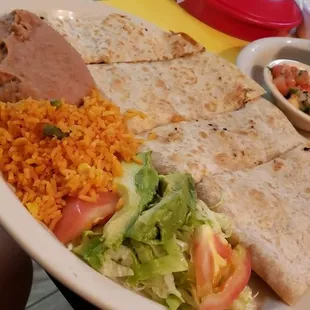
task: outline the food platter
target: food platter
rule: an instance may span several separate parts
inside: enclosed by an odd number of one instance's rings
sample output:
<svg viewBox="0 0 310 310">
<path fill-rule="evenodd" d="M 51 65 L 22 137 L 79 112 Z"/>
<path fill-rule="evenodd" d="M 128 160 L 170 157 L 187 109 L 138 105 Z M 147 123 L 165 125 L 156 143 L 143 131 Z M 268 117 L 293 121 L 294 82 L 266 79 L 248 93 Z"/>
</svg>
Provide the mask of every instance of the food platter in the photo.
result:
<svg viewBox="0 0 310 310">
<path fill-rule="evenodd" d="M 2 201 L 0 208 L 0 223 L 32 257 L 46 270 L 65 285 L 90 302 L 102 309 L 118 310 L 138 307 L 142 309 L 164 309 L 160 305 L 130 291 L 97 273 L 69 251 L 44 227 L 38 224 L 21 204 L 6 184 L 0 179 L 0 190 Z M 47 15 L 60 19 L 74 16 L 105 17 L 112 13 L 127 14 L 104 4 L 82 1 L 51 2 L 42 0 L 39 5 L 33 0 L 26 2 L 16 0 L 0 6 L 0 13 L 6 13 L 17 8 L 24 8 L 39 14 L 43 17 Z M 310 302 L 310 294 L 306 294 L 295 306 L 289 307 L 281 301 L 254 275 L 251 281 L 254 293 L 260 291 L 257 300 L 263 310 L 273 309 L 280 310 L 290 309 L 299 310 L 307 310 Z M 236 131 L 241 130 L 234 122 L 235 117 L 243 118 L 242 112 L 246 111 L 247 107 L 235 112 L 233 110 L 240 107 L 231 108 L 224 105 L 222 113 L 227 113 L 227 119 L 214 117 L 211 125 L 197 122 L 193 130 L 201 133 L 199 126 L 209 127 L 216 126 L 203 134 L 212 136 L 212 132 L 217 131 L 219 127 L 226 131 L 223 124 L 231 122 L 231 127 L 236 126 Z M 267 150 L 258 157 L 253 159 L 259 163 L 263 158 L 268 161 L 275 157 L 276 152 L 283 153 L 299 144 L 278 143 L 276 139 L 272 141 L 271 135 L 265 137 L 269 145 L 276 145 L 277 150 Z M 150 147 L 154 153 L 165 153 L 165 136 L 171 134 L 168 123 L 156 123 L 157 126 L 162 125 L 167 126 L 163 132 L 155 130 L 155 134 L 164 138 Z M 207 158 L 206 162 L 201 163 L 198 170 L 203 171 L 208 167 L 212 166 L 212 174 L 224 173 L 232 168 L 222 165 L 210 165 Z M 183 131 L 189 144 L 195 144 L 191 139 L 188 127 L 176 124 L 172 130 L 178 130 Z M 262 101 L 261 106 L 262 111 L 256 111 L 258 119 L 262 118 L 262 124 L 257 126 L 264 126 L 263 110 L 265 105 L 269 110 L 269 103 Z M 288 140 L 298 139 L 289 127 L 285 135 Z M 123 69 L 116 73 L 118 74 L 132 70 L 130 64 L 117 67 Z M 161 75 L 161 70 L 167 70 L 155 66 L 150 70 Z M 229 137 L 237 144 L 243 133 L 239 135 Z M 201 182 L 205 175 L 194 174 L 197 182 Z M 171 76 L 165 83 L 173 85 L 177 84 Z M 214 85 L 218 79 L 222 82 L 223 76 L 215 76 L 213 81 Z M 252 145 L 250 140 L 245 139 L 244 143 L 250 149 Z M 171 103 L 177 95 L 173 96 L 173 91 L 169 85 L 168 88 L 172 94 L 170 99 Z M 147 22 L 142 23 L 150 29 L 157 28 Z M 212 95 L 218 100 L 225 100 L 217 93 Z M 133 127 L 137 134 L 141 134 L 140 127 Z M 198 112 L 194 110 L 192 120 L 196 120 Z M 116 91 L 115 96 L 112 100 L 117 102 L 119 98 Z M 220 64 L 225 71 L 230 65 Z M 272 132 L 274 124 L 271 124 L 267 131 Z M 274 110 L 275 119 L 282 118 L 277 116 L 278 111 Z M 188 167 L 196 170 L 198 165 L 192 165 Z M 162 120 L 155 115 L 155 121 L 162 122 Z M 250 163 L 244 168 L 254 168 Z M 139 18 L 131 17 L 135 21 L 140 22 Z M 184 85 L 188 84 L 190 80 L 185 80 Z M 175 108 L 179 102 L 175 100 Z M 103 89 L 108 86 L 103 83 Z M 238 169 L 237 162 L 234 170 Z M 273 133 L 277 137 L 276 129 Z M 144 72 L 142 67 L 139 73 Z M 210 158 L 215 155 L 211 152 Z M 212 143 L 217 143 L 216 138 Z M 115 69 L 112 63 L 111 68 Z M 168 166 L 173 165 L 168 162 Z"/>
</svg>

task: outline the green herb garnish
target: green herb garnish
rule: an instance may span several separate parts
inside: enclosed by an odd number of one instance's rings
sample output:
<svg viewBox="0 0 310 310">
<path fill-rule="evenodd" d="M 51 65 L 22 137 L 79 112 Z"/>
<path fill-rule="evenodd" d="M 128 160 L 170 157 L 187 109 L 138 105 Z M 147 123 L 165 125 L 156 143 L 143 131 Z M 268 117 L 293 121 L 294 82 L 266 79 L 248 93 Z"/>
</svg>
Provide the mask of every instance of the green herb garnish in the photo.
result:
<svg viewBox="0 0 310 310">
<path fill-rule="evenodd" d="M 298 74 L 299 77 L 303 72 L 308 72 L 305 70 L 300 70 Z"/>
<path fill-rule="evenodd" d="M 304 106 L 300 108 L 301 111 L 308 114 L 310 113 L 310 107 L 304 107 Z"/>
<path fill-rule="evenodd" d="M 69 136 L 69 133 L 64 132 L 59 128 L 51 124 L 45 124 L 43 127 L 43 136 L 48 137 L 57 137 L 58 139 L 62 139 Z"/>
<path fill-rule="evenodd" d="M 62 106 L 62 102 L 59 100 L 55 99 L 51 99 L 50 102 L 51 105 L 57 108 L 60 108 Z"/>
<path fill-rule="evenodd" d="M 292 94 L 296 94 L 298 91 L 298 89 L 296 88 L 289 88 L 289 93 Z"/>
</svg>

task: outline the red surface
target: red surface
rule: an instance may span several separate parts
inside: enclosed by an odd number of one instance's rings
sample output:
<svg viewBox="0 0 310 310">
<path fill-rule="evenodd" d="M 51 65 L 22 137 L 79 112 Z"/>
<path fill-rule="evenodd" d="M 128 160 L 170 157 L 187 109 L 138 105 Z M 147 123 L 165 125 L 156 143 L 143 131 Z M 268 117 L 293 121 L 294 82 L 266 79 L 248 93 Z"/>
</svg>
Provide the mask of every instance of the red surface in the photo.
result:
<svg viewBox="0 0 310 310">
<path fill-rule="evenodd" d="M 241 39 L 252 41 L 263 37 L 280 36 L 287 36 L 292 29 L 300 24 L 302 20 L 302 14 L 298 6 L 294 0 L 184 0 L 180 5 L 191 14 L 203 22 L 218 30 Z"/>
</svg>

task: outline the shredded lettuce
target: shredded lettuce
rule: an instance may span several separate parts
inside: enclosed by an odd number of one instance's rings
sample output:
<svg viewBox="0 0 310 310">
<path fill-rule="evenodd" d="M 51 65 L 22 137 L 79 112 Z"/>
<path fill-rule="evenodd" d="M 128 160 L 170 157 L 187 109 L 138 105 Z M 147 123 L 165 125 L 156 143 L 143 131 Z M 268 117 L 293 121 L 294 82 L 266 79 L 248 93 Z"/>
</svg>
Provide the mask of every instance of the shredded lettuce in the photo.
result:
<svg viewBox="0 0 310 310">
<path fill-rule="evenodd" d="M 170 273 L 163 276 L 158 276 L 154 278 L 148 280 L 144 282 L 145 287 L 149 287 L 158 297 L 162 299 L 166 299 L 171 295 L 175 295 L 179 300 L 183 301 L 181 294 L 177 289 L 175 285 L 174 278 L 172 274 L 173 273 Z"/>
<path fill-rule="evenodd" d="M 70 245 L 70 249 L 92 267 L 102 274 L 124 285 L 130 289 L 145 295 L 172 310 L 193 310 L 199 308 L 199 300 L 197 296 L 195 267 L 191 258 L 192 240 L 195 230 L 199 227 L 206 224 L 222 238 L 230 238 L 232 230 L 230 220 L 223 214 L 217 213 L 212 210 L 202 201 L 197 199 L 193 181 L 190 175 L 176 173 L 165 176 L 159 176 L 150 163 L 150 152 L 146 155 L 141 155 L 144 159 L 144 165 L 126 163 L 124 176 L 119 181 L 119 193 L 123 192 L 126 203 L 123 210 L 119 211 L 103 228 L 85 232 L 80 240 L 77 247 L 75 242 Z M 254 310 L 251 290 L 247 287 L 233 303 L 230 310 Z"/>
<path fill-rule="evenodd" d="M 191 305 L 187 304 L 183 304 L 177 309 L 180 310 L 194 310 L 198 308 L 196 307 L 192 307 Z"/>
<path fill-rule="evenodd" d="M 151 261 L 155 258 L 159 256 L 154 253 L 154 252 L 151 245 L 146 244 L 133 240 L 131 240 L 131 245 L 133 249 L 137 255 L 141 263 L 145 263 Z"/>
<path fill-rule="evenodd" d="M 109 249 L 104 253 L 102 265 L 100 271 L 102 274 L 111 278 L 115 278 L 133 276 L 134 272 L 131 267 L 133 266 L 134 262 L 134 254 L 130 249 L 125 246 L 121 245 L 117 250 Z"/>
<path fill-rule="evenodd" d="M 182 301 L 174 295 L 169 295 L 167 299 L 166 298 L 166 302 L 170 310 L 177 310 L 182 303 Z"/>
<path fill-rule="evenodd" d="M 230 309 L 228 310 L 255 310 L 256 308 L 256 306 L 254 300 L 255 297 L 253 297 L 252 290 L 251 291 L 250 287 L 246 286 L 239 296 L 233 303 Z"/>
<path fill-rule="evenodd" d="M 134 274 L 133 270 L 129 267 L 122 266 L 122 265 L 117 263 L 111 259 L 106 259 L 100 270 L 100 274 L 101 273 L 105 276 L 112 278 L 116 278 L 123 277 L 133 276 Z"/>
<path fill-rule="evenodd" d="M 196 215 L 197 219 L 204 222 L 204 223 L 208 223 L 216 233 L 221 234 L 223 233 L 225 238 L 229 238 L 231 235 L 232 230 L 231 227 L 231 223 L 229 219 L 226 215 L 212 211 L 208 208 L 208 207 L 203 201 L 199 200 L 198 199 L 197 204 Z"/>
<path fill-rule="evenodd" d="M 157 276 L 151 279 L 146 280 L 142 282 L 142 284 L 147 295 L 151 296 L 155 300 L 156 300 L 162 304 L 168 306 L 169 310 L 174 310 L 178 309 L 181 304 L 185 302 L 180 292 L 176 287 L 173 274 L 172 273 L 161 276 Z"/>
<path fill-rule="evenodd" d="M 148 279 L 153 278 L 158 275 L 164 275 L 168 273 L 175 272 L 179 272 L 184 271 L 188 269 L 188 264 L 186 258 L 181 254 L 172 254 L 168 255 L 154 259 L 151 261 L 139 265 L 136 270 L 134 276 L 136 280 L 140 281 Z"/>
<path fill-rule="evenodd" d="M 78 246 L 73 248 L 72 251 L 79 256 L 93 268 L 97 270 L 101 268 L 102 264 L 103 252 L 104 254 L 103 241 L 102 236 L 94 235 L 96 234 L 92 235 L 90 232 L 89 234 L 85 234 L 83 235 L 81 244 Z"/>
<path fill-rule="evenodd" d="M 192 177 L 186 174 L 175 173 L 165 176 L 160 176 L 159 189 L 158 195 L 161 194 L 162 198 L 152 207 L 141 213 L 133 225 L 129 229 L 126 234 L 127 237 L 138 241 L 150 244 L 161 244 L 172 238 L 176 231 L 184 225 L 192 211 L 195 209 L 196 201 L 196 194 L 194 188 L 194 183 Z"/>
</svg>

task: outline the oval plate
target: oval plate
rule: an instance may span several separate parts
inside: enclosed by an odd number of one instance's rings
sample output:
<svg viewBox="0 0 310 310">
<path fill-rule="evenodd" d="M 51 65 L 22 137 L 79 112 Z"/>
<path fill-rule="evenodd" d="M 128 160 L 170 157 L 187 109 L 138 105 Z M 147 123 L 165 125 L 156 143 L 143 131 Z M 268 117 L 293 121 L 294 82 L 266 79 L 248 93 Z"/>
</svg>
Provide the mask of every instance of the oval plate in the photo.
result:
<svg viewBox="0 0 310 310">
<path fill-rule="evenodd" d="M 32 217 L 19 201 L 0 176 L 0 195 L 1 199 L 0 210 L 0 223 L 24 249 L 28 254 L 53 276 L 73 291 L 91 303 L 102 309 L 109 310 L 123 310 L 133 309 L 156 310 L 165 309 L 162 306 L 130 291 L 101 275 L 79 259 L 62 245 L 53 235 L 37 222 Z M 81 14 L 100 15 L 105 16 L 110 13 L 115 12 L 124 14 L 124 12 L 110 7 L 104 4 L 94 3 L 90 1 L 82 0 L 43 0 L 39 1 L 35 0 L 13 0 L 9 1 L 2 1 L 0 5 L 0 14 L 7 13 L 16 8 L 23 8 L 38 13 L 52 13 L 58 16 L 66 14 Z M 261 309 L 268 310 L 307 310 L 310 303 L 310 294 L 305 297 L 299 304 L 292 308 L 287 306 L 276 297 L 266 285 L 254 275 L 251 281 L 251 285 L 255 291 L 259 290 L 260 294 L 257 300 L 261 304 Z"/>
</svg>

